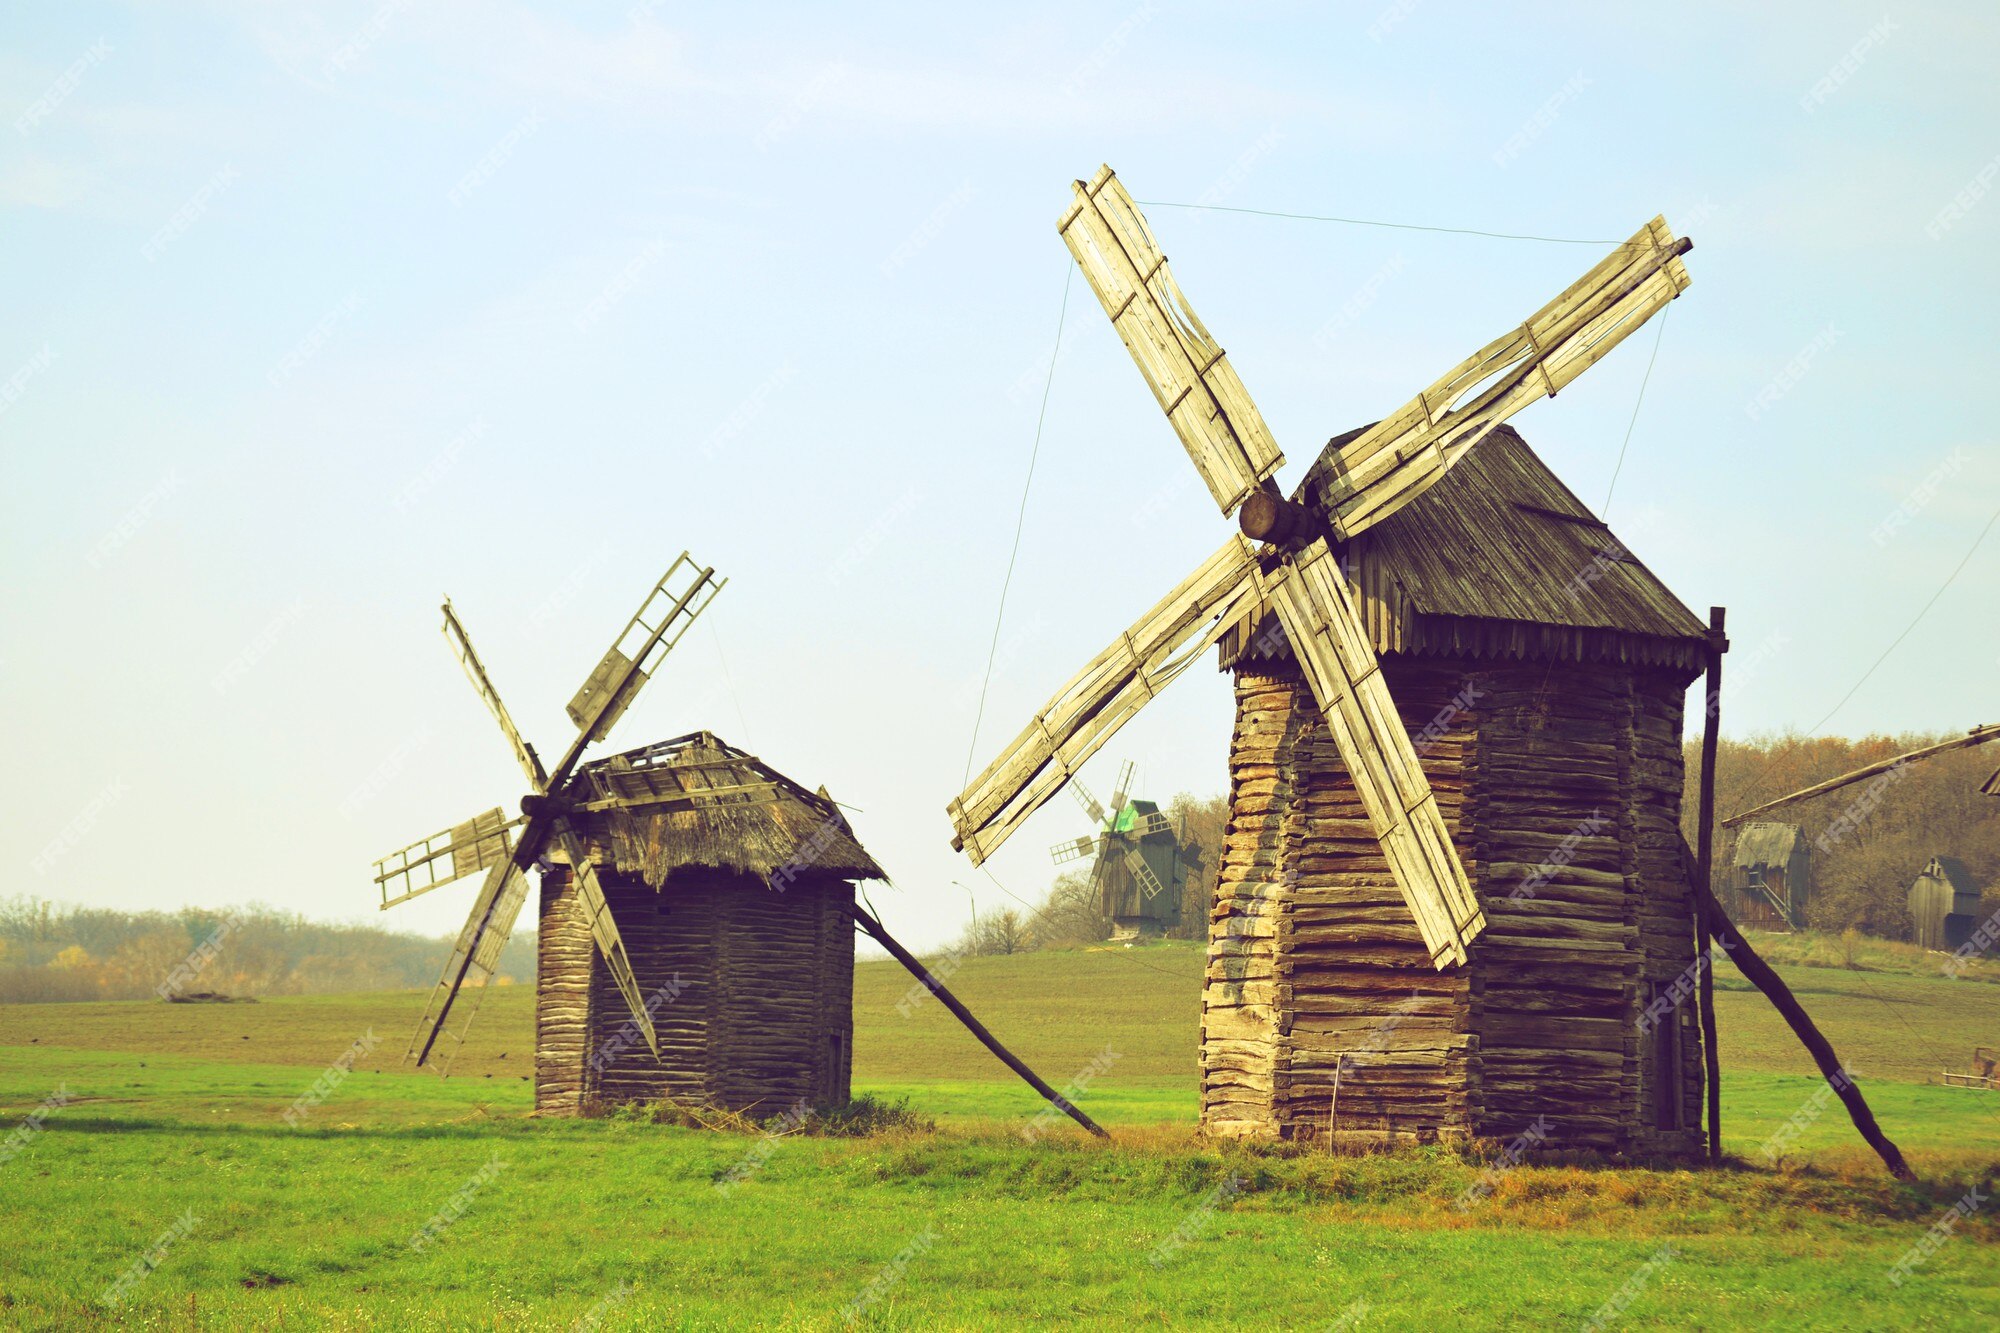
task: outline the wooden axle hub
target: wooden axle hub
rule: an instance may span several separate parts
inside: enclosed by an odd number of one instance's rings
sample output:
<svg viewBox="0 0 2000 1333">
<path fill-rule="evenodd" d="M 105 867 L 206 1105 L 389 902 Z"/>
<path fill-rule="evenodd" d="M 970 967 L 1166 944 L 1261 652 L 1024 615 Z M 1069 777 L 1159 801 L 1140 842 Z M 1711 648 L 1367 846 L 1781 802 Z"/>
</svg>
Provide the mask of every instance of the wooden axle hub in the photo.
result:
<svg viewBox="0 0 2000 1333">
<path fill-rule="evenodd" d="M 1324 531 L 1324 523 L 1313 508 L 1286 499 L 1272 491 L 1258 489 L 1245 500 L 1238 513 L 1239 528 L 1250 539 L 1278 545 L 1289 545 L 1310 540 Z"/>
</svg>

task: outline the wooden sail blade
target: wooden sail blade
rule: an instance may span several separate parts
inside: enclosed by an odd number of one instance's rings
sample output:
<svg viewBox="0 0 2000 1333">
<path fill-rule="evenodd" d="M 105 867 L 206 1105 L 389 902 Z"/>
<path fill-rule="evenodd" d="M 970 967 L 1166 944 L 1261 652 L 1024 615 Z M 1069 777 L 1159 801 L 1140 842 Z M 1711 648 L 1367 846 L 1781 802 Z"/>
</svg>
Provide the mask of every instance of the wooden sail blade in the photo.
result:
<svg viewBox="0 0 2000 1333">
<path fill-rule="evenodd" d="M 590 931 L 606 966 L 631 1012 L 632 1018 L 655 1058 L 659 1059 L 659 1046 L 652 1020 L 604 893 L 601 882 L 587 849 L 567 821 L 557 821 L 556 838 L 570 864 L 577 889 L 577 900 L 585 914 Z"/>
<path fill-rule="evenodd" d="M 511 830 L 525 821 L 520 817 L 509 820 L 497 806 L 446 831 L 421 840 L 376 861 L 375 881 L 381 889 L 383 910 L 487 868 L 511 855 L 513 847 Z"/>
<path fill-rule="evenodd" d="M 1166 813 L 1156 811 L 1138 816 L 1131 831 L 1133 837 L 1142 838 L 1165 832 L 1172 832 L 1174 827 L 1171 817 Z"/>
<path fill-rule="evenodd" d="M 1796 802 L 1824 795 L 1870 777 L 1899 769 L 1909 763 L 1951 751 L 1973 747 L 2000 739 L 2000 724 L 1975 726 L 1964 735 L 1945 742 L 1921 748 L 1864 766 L 1845 774 L 1762 804 L 1722 820 L 1719 827 L 1730 828 L 1755 817 Z M 1980 789 L 1987 794 L 2000 794 L 2000 771 Z"/>
<path fill-rule="evenodd" d="M 1134 847 L 1128 847 L 1123 854 L 1124 866 L 1141 889 L 1143 900 L 1149 902 L 1163 892 L 1163 887 L 1140 852 Z"/>
<path fill-rule="evenodd" d="M 1135 767 L 1135 762 L 1128 759 L 1121 766 L 1117 783 L 1113 791 L 1109 810 L 1114 816 L 1123 811 L 1129 799 Z"/>
<path fill-rule="evenodd" d="M 1075 200 L 1058 223 L 1061 234 L 1222 511 L 1228 515 L 1282 465 L 1283 456 L 1240 380 L 1177 286 L 1145 220 L 1108 165 L 1090 183 L 1075 182 Z"/>
<path fill-rule="evenodd" d="M 1484 929 L 1484 917 L 1409 737 L 1384 681 L 1375 652 L 1338 564 L 1323 540 L 1313 543 L 1269 580 L 1269 597 L 1320 706 L 1402 894 L 1437 968 L 1466 961 L 1466 945 Z"/>
<path fill-rule="evenodd" d="M 1081 808 L 1094 825 L 1103 825 L 1108 818 L 1106 809 L 1079 777 L 1072 776 L 1068 784 L 1070 792 Z"/>
<path fill-rule="evenodd" d="M 697 566 L 684 551 L 658 580 L 566 709 L 579 730 L 548 783 L 551 789 L 562 786 L 590 741 L 603 740 L 687 629 L 727 582 L 715 579 L 713 568 Z"/>
<path fill-rule="evenodd" d="M 429 1062 L 444 1074 L 464 1040 L 488 985 L 497 971 L 501 955 L 527 894 L 528 878 L 512 858 L 493 864 L 445 967 L 432 992 L 406 1057 L 421 1066 Z M 469 997 L 459 994 L 469 978 L 479 982 Z M 447 1043 L 440 1058 L 432 1061 L 433 1050 L 442 1038 Z M 450 1022 L 455 1012 L 458 1018 L 454 1026 Z"/>
<path fill-rule="evenodd" d="M 526 744 L 486 672 L 448 598 L 441 607 L 444 618 L 442 630 L 456 658 L 505 736 L 532 789 L 538 792 L 546 790 L 546 780 L 539 761 L 532 748 Z"/>
<path fill-rule="evenodd" d="M 1059 790 L 1155 693 L 1177 677 L 1234 623 L 1261 603 L 1255 548 L 1238 534 L 1210 556 L 1193 574 L 1067 682 L 1038 715 L 947 808 L 956 830 L 954 845 L 967 852 L 975 865 L 984 862 L 1029 815 Z"/>
<path fill-rule="evenodd" d="M 1094 854 L 1098 848 L 1099 841 L 1097 837 L 1085 836 L 1053 845 L 1051 849 L 1053 862 L 1058 865 L 1066 864 Z"/>
<path fill-rule="evenodd" d="M 1342 448 L 1339 471 L 1342 489 L 1330 505 L 1329 520 L 1337 539 L 1351 538 L 1393 513 L 1439 480 L 1460 457 L 1500 424 L 1536 400 L 1559 392 L 1675 298 L 1691 282 L 1679 257 L 1691 243 L 1674 236 L 1663 218 L 1657 217 L 1519 327 L 1488 344 L 1397 410 Z"/>
</svg>

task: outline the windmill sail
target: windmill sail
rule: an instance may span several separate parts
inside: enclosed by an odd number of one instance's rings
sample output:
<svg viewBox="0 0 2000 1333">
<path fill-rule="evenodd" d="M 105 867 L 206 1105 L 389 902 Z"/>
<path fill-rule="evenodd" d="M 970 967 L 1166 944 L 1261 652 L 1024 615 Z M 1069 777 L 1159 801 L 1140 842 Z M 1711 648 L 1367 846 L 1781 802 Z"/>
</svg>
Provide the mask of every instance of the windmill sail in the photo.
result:
<svg viewBox="0 0 2000 1333">
<path fill-rule="evenodd" d="M 383 910 L 487 868 L 511 855 L 513 845 L 511 830 L 523 822 L 521 818 L 508 819 L 500 808 L 496 807 L 478 816 L 377 860 L 375 881 L 381 889 Z"/>
<path fill-rule="evenodd" d="M 529 881 L 511 858 L 492 866 L 445 967 L 432 992 L 406 1058 L 424 1066 L 441 1037 L 449 1043 L 436 1067 L 445 1073 L 463 1042 L 490 981 L 497 972 L 500 958 L 526 896 Z M 460 1003 L 460 992 L 469 978 L 478 980 L 473 994 Z M 455 1027 L 449 1025 L 455 1006 L 459 1017 Z"/>
</svg>

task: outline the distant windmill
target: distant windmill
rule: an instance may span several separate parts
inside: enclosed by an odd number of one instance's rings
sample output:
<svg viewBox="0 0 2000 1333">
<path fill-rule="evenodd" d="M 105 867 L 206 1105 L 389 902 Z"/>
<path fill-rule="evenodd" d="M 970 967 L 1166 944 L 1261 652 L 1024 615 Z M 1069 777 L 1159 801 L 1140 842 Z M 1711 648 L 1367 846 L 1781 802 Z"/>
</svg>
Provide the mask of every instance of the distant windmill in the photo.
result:
<svg viewBox="0 0 2000 1333">
<path fill-rule="evenodd" d="M 1067 785 L 1099 831 L 1052 846 L 1053 862 L 1062 866 L 1094 855 L 1089 879 L 1103 915 L 1112 923 L 1114 940 L 1156 935 L 1179 923 L 1186 868 L 1181 855 L 1181 839 L 1173 821 L 1152 802 L 1130 799 L 1134 766 L 1129 760 L 1122 767 L 1108 809 L 1076 778 Z"/>
</svg>

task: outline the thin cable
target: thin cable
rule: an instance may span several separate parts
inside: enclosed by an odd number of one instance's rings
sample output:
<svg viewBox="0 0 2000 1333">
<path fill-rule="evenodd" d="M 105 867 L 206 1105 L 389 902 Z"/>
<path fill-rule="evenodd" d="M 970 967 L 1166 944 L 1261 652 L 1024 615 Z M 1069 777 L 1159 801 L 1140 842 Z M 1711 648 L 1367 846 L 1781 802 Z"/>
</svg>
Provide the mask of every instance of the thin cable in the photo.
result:
<svg viewBox="0 0 2000 1333">
<path fill-rule="evenodd" d="M 1909 624 L 1896 637 L 1856 683 L 1808 734 L 1816 734 L 1859 690 L 1887 658 L 1914 629 L 1950 586 L 1970 561 L 1988 534 L 2000 519 L 2000 510 L 1996 510 L 1982 529 L 1969 550 L 1939 588 L 1926 602 Z"/>
<path fill-rule="evenodd" d="M 740 730 L 739 734 L 745 747 L 754 748 L 748 734 L 747 723 L 733 687 L 733 680 L 730 674 L 714 618 L 710 618 L 708 622 L 725 683 L 725 687 L 738 718 Z"/>
<path fill-rule="evenodd" d="M 1644 399 L 1663 338 L 1666 319 L 1671 307 L 1670 301 L 1660 312 L 1655 342 L 1641 384 L 1638 395 L 1607 491 L 1607 495 L 1600 517 L 1608 513 L 1609 506 Z"/>
<path fill-rule="evenodd" d="M 971 739 L 969 745 L 962 787 L 970 785 L 971 770 L 977 750 L 977 742 L 1004 616 L 1005 606 L 1019 550 L 1027 506 L 1040 446 L 1056 361 L 1059 354 L 1074 266 L 1065 262 L 1065 279 L 1056 335 L 1039 410 L 1031 455 L 1018 511 L 1016 528 L 1001 592 Z"/>
<path fill-rule="evenodd" d="M 1143 206 L 1229 212 L 1287 219 L 1339 223 L 1351 225 L 1551 243 L 1603 246 L 1607 245 L 1626 246 L 1640 243 L 1578 238 L 1566 238 L 1529 234 L 1504 233 L 1473 229 L 1414 224 L 1328 215 L 1314 215 L 1237 207 L 1161 201 L 1135 201 Z"/>
</svg>

